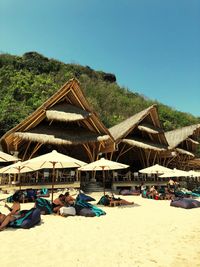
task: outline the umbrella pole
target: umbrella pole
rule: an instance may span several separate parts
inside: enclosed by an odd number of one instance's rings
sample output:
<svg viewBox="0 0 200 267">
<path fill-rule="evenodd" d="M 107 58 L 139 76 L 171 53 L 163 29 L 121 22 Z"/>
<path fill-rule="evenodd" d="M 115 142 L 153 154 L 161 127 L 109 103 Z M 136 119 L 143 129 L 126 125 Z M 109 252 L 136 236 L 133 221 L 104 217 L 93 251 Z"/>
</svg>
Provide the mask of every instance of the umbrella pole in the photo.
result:
<svg viewBox="0 0 200 267">
<path fill-rule="evenodd" d="M 21 181 L 20 176 L 20 168 L 18 171 L 18 176 L 19 186 L 19 190 L 21 190 L 21 183 L 20 179 Z"/>
<path fill-rule="evenodd" d="M 103 168 L 103 185 L 104 195 L 105 197 L 105 175 L 104 166 Z"/>
<path fill-rule="evenodd" d="M 55 171 L 55 164 L 57 163 L 53 162 L 52 165 L 53 163 L 52 177 L 52 195 L 51 200 L 53 204 L 53 197 L 54 185 Z"/>
</svg>

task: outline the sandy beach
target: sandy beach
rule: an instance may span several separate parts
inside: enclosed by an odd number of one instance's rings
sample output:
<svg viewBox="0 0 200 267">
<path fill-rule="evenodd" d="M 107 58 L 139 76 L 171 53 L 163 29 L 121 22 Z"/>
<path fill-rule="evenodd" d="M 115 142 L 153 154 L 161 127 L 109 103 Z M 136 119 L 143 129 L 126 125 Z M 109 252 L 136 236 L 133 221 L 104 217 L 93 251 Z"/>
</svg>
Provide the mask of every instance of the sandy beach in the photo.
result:
<svg viewBox="0 0 200 267">
<path fill-rule="evenodd" d="M 16 229 L 8 228 L 0 233 L 0 241 L 1 243 L 0 256 L 1 267 L 7 267 L 14 266 L 18 267 L 29 266 L 37 266 L 46 267 L 61 266 L 94 267 L 105 266 L 149 267 L 153 266 L 160 267 L 195 267 L 200 266 L 200 208 L 188 210 L 170 207 L 168 200 L 159 201 L 144 199 L 139 196 L 128 196 L 122 197 L 135 203 L 133 206 L 115 207 L 101 207 L 107 213 L 105 216 L 90 218 L 78 216 L 72 217 L 64 217 L 53 215 L 42 215 L 42 220 L 41 224 L 30 229 Z M 28 209 L 33 207 L 33 203 L 22 204 L 22 209 Z M 94 193 L 90 195 L 98 201 L 101 195 L 100 193 Z M 1 201 L 0 211 L 3 213 L 8 213 Z M 0 198 L 5 197 L 1 193 Z"/>
</svg>

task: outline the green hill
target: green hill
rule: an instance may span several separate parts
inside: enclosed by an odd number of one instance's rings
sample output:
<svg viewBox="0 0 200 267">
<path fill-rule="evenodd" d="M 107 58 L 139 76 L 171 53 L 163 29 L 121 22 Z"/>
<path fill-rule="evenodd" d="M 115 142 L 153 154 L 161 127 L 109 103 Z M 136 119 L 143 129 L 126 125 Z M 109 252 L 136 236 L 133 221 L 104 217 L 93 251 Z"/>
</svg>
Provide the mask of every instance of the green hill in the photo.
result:
<svg viewBox="0 0 200 267">
<path fill-rule="evenodd" d="M 117 83 L 115 75 L 100 71 L 96 71 L 87 66 L 83 66 L 76 64 L 66 64 L 53 59 L 49 59 L 35 52 L 27 52 L 22 57 L 5 54 L 0 54 L 0 136 L 17 124 L 45 101 L 67 81 L 71 78 L 76 77 L 80 82 L 86 96 L 88 100 L 100 116 L 105 125 L 109 127 L 114 125 L 155 103 L 159 105 L 159 113 L 161 121 L 165 130 L 169 130 L 188 125 L 199 123 L 200 119 L 190 114 L 177 111 L 165 105 L 146 98 L 135 92 L 131 92 L 129 89 L 120 87 Z"/>
</svg>

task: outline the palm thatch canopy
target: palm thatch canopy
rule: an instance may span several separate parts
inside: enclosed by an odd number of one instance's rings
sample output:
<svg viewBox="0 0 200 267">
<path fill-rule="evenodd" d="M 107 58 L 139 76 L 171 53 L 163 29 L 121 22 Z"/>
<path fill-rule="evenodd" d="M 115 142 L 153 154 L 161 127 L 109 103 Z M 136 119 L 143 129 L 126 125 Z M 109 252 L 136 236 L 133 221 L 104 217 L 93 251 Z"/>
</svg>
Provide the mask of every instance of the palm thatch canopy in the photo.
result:
<svg viewBox="0 0 200 267">
<path fill-rule="evenodd" d="M 167 145 L 167 143 L 166 138 L 165 138 L 163 130 L 162 131 L 160 121 L 159 119 L 157 109 L 157 105 L 153 105 L 148 108 L 136 114 L 116 125 L 110 128 L 109 130 L 113 137 L 114 137 L 115 141 L 121 140 L 122 138 L 126 136 L 138 126 L 144 130 L 145 129 L 147 133 L 153 130 L 154 130 L 153 134 L 157 133 L 154 131 L 161 131 L 159 132 L 163 134 L 163 139 Z"/>
<path fill-rule="evenodd" d="M 114 141 L 108 130 L 103 124 L 86 99 L 80 87 L 79 82 L 75 79 L 71 79 L 65 84 L 52 96 L 34 112 L 24 120 L 4 135 L 1 139 L 1 144 L 4 151 L 9 152 L 12 150 L 17 150 L 23 159 L 31 158 L 41 147 L 48 145 L 58 146 L 60 147 L 51 147 L 51 149 L 63 150 L 59 152 L 64 153 L 64 150 L 69 151 L 71 146 L 72 151 L 74 146 L 82 146 L 89 158 L 89 161 L 95 160 L 100 152 L 111 152 L 114 148 Z"/>
<path fill-rule="evenodd" d="M 181 154 L 186 155 L 193 158 L 196 156 L 194 154 L 186 150 L 180 148 L 176 148 L 176 152 L 177 151 Z"/>
<path fill-rule="evenodd" d="M 187 168 L 187 165 L 190 160 L 194 158 L 197 151 L 197 146 L 198 148 L 199 142 L 196 140 L 199 138 L 200 134 L 200 124 L 195 124 L 197 125 L 193 125 L 184 127 L 170 131 L 166 132 L 165 135 L 167 140 L 169 144 L 170 149 L 173 149 L 176 153 L 177 151 L 176 156 L 172 162 L 171 160 L 171 165 L 174 167 L 178 167 L 183 169 Z"/>
<path fill-rule="evenodd" d="M 182 143 L 186 141 L 192 143 L 196 145 L 198 145 L 198 143 L 195 139 L 199 136 L 200 136 L 200 124 L 195 124 L 197 125 L 193 125 L 184 127 L 170 131 L 166 132 L 165 135 L 170 147 L 173 148 L 175 148 L 181 145 Z"/>
<path fill-rule="evenodd" d="M 156 144 L 156 143 L 164 145 L 167 149 L 168 144 L 164 134 L 163 128 L 162 130 L 161 126 L 160 121 L 158 116 L 157 107 L 156 105 L 153 105 L 148 108 L 134 115 L 120 123 L 110 128 L 109 130 L 112 135 L 117 143 L 120 143 L 122 139 L 130 139 L 134 140 L 139 137 L 140 138 L 144 140 L 142 141 L 150 141 Z M 144 148 L 142 144 L 140 145 Z"/>
<path fill-rule="evenodd" d="M 44 125 L 38 125 L 40 126 L 36 127 L 28 132 L 18 132 L 14 133 L 14 136 L 22 138 L 24 140 L 42 143 L 45 144 L 67 145 L 78 145 L 84 143 L 91 143 L 104 141 L 108 141 L 110 137 L 109 135 L 99 135 L 95 133 L 88 131 L 87 129 L 81 128 L 76 127 L 75 129 L 64 129 L 61 131 L 59 127 L 57 127 L 50 125 L 49 127 Z"/>
<path fill-rule="evenodd" d="M 68 122 L 73 121 L 78 121 L 86 119 L 90 116 L 90 113 L 85 110 L 79 108 L 70 104 L 62 103 L 54 106 L 48 110 L 46 112 L 46 116 L 49 121 L 53 120 L 60 121 Z"/>
<path fill-rule="evenodd" d="M 165 151 L 167 148 L 168 147 L 161 144 L 155 144 L 151 142 L 148 142 L 144 140 L 137 138 L 139 139 L 123 139 L 122 142 L 130 145 L 134 147 L 134 146 L 139 148 L 148 149 L 156 151 Z"/>
<path fill-rule="evenodd" d="M 165 157 L 170 155 L 168 148 L 168 144 L 158 116 L 157 105 L 153 105 L 148 108 L 134 115 L 120 123 L 110 128 L 109 130 L 115 141 L 119 150 L 115 152 L 116 159 L 118 160 L 119 158 L 125 163 L 134 165 L 134 161 L 133 163 L 128 162 L 131 161 L 137 160 L 143 163 L 139 168 L 148 166 L 151 164 L 155 164 L 161 157 Z"/>
<path fill-rule="evenodd" d="M 188 168 L 189 169 L 193 168 L 192 169 L 200 170 L 200 158 L 195 158 L 193 159 L 192 159 L 187 162 Z"/>
</svg>

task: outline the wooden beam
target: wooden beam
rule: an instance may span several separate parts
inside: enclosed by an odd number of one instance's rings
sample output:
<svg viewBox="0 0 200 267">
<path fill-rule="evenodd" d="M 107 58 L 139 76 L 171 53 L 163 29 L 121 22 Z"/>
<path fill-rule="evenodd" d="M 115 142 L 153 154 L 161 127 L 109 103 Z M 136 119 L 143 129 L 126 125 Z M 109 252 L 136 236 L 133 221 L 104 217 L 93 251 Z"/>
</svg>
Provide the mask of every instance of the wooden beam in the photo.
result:
<svg viewBox="0 0 200 267">
<path fill-rule="evenodd" d="M 30 160 L 32 157 L 38 150 L 43 144 L 41 143 L 37 143 L 34 149 L 29 157 Z"/>
<path fill-rule="evenodd" d="M 22 159 L 23 162 L 25 158 L 28 150 L 30 146 L 31 142 L 32 141 L 29 141 L 23 156 Z"/>
</svg>

